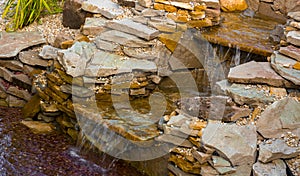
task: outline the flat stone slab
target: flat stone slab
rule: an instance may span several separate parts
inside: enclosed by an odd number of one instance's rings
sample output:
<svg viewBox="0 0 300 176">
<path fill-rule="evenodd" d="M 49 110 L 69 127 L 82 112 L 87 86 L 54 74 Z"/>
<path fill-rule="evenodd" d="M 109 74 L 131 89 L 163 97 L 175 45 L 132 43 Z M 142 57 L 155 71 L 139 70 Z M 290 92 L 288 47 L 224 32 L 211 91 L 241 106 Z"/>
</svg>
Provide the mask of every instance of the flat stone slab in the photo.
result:
<svg viewBox="0 0 300 176">
<path fill-rule="evenodd" d="M 276 160 L 273 160 L 273 161 L 269 163 L 265 163 L 265 164 L 258 161 L 253 166 L 253 175 L 256 176 L 272 175 L 281 176 L 285 176 L 287 175 L 286 170 L 286 166 L 284 161 L 280 159 Z"/>
<path fill-rule="evenodd" d="M 272 68 L 269 62 L 258 62 L 252 61 L 244 64 L 242 64 L 230 69 L 228 76 L 228 80 L 231 82 L 240 83 L 261 84 L 266 84 L 271 86 L 280 87 L 294 87 L 296 86 L 292 83 L 286 80 L 276 73 Z"/>
<path fill-rule="evenodd" d="M 128 19 L 122 19 L 120 20 L 115 20 L 107 22 L 106 25 L 107 27 L 120 31 L 134 35 L 144 39 L 149 40 L 156 38 L 159 34 L 159 31 L 155 29 L 151 28 L 146 25 L 139 23 L 132 21 L 134 20 Z"/>
<path fill-rule="evenodd" d="M 230 97 L 232 97 L 235 102 L 240 105 L 248 104 L 249 105 L 259 105 L 271 103 L 275 101 L 275 97 L 270 95 L 269 94 L 269 93 L 264 91 L 264 90 L 257 88 L 259 87 L 250 86 L 242 84 L 233 84 L 227 88 L 227 93 L 228 93 Z"/>
<path fill-rule="evenodd" d="M 9 94 L 7 98 L 6 99 L 7 104 L 8 102 L 9 107 L 16 107 L 20 108 L 24 106 L 26 103 L 26 101 L 18 98 L 14 96 L 10 95 Z"/>
<path fill-rule="evenodd" d="M 154 2 L 159 2 L 163 4 L 170 5 L 180 8 L 188 10 L 194 10 L 194 8 L 192 4 L 185 2 L 179 2 L 171 1 L 161 0 L 157 0 Z"/>
<path fill-rule="evenodd" d="M 0 77 L 9 82 L 12 82 L 13 80 L 14 75 L 13 72 L 12 72 L 5 68 L 0 66 Z"/>
<path fill-rule="evenodd" d="M 280 75 L 286 79 L 291 81 L 292 82 L 297 85 L 300 85 L 300 70 L 293 69 L 292 67 L 295 63 L 296 65 L 296 61 L 290 58 L 280 54 L 277 52 L 275 52 L 271 57 L 271 65 L 274 70 Z"/>
<path fill-rule="evenodd" d="M 300 22 L 292 21 L 289 23 L 289 26 L 296 28 L 299 30 L 300 28 Z"/>
<path fill-rule="evenodd" d="M 73 94 L 71 95 L 83 98 L 90 97 L 94 95 L 95 94 L 94 91 L 91 90 L 84 87 L 77 86 L 68 84 L 64 84 L 60 86 L 60 90 L 65 93 L 69 94 Z"/>
<path fill-rule="evenodd" d="M 161 17 L 165 15 L 166 13 L 164 11 L 151 9 L 152 8 L 147 8 L 143 10 L 142 9 L 141 14 L 142 16 L 147 18 L 156 17 Z"/>
<path fill-rule="evenodd" d="M 39 55 L 38 51 L 23 51 L 19 53 L 19 60 L 24 64 L 30 65 L 32 66 L 36 66 L 47 67 L 48 65 L 48 61 L 44 59 L 42 59 Z"/>
<path fill-rule="evenodd" d="M 280 138 L 282 134 L 284 134 L 287 132 L 291 132 L 298 136 L 300 136 L 300 103 L 295 100 L 296 99 L 290 98 L 286 98 L 279 101 L 274 102 L 272 105 L 268 106 L 265 110 L 261 115 L 257 122 L 257 130 L 263 137 L 268 138 Z"/>
<path fill-rule="evenodd" d="M 94 128 L 97 128 L 98 125 L 102 125 L 106 126 L 111 130 L 124 137 L 129 140 L 136 141 L 146 141 L 154 138 L 160 134 L 156 126 L 154 120 L 148 117 L 152 117 L 147 114 L 141 114 L 134 111 L 129 110 L 125 109 L 120 109 L 116 112 L 111 113 L 99 112 L 94 109 L 90 109 L 90 107 L 85 107 L 78 104 L 74 104 L 74 108 L 76 109 L 76 115 L 82 116 L 88 120 L 94 121 Z"/>
<path fill-rule="evenodd" d="M 0 58 L 8 58 L 16 56 L 20 51 L 26 48 L 36 45 L 42 44 L 46 42 L 41 33 L 37 32 L 14 32 L 12 33 L 0 32 Z"/>
<path fill-rule="evenodd" d="M 37 121 L 23 121 L 25 120 L 21 121 L 21 125 L 22 124 L 29 128 L 32 132 L 36 134 L 40 134 L 51 133 L 55 131 L 55 127 L 52 124 L 48 123 L 41 122 Z"/>
<path fill-rule="evenodd" d="M 85 71 L 85 76 L 90 77 L 95 77 L 100 76 L 104 77 L 117 74 L 125 73 L 129 73 L 133 71 L 134 70 L 138 70 L 148 72 L 155 72 L 157 71 L 157 67 L 155 63 L 150 61 L 145 60 L 141 60 L 132 58 L 128 58 L 121 56 L 109 53 L 103 51 L 100 51 L 96 52 L 93 58 L 89 64 L 88 65 Z"/>
<path fill-rule="evenodd" d="M 187 139 L 172 135 L 166 134 L 162 134 L 164 135 L 161 135 L 154 139 L 157 141 L 164 142 L 165 142 L 176 145 L 176 146 L 180 146 L 190 148 L 194 147 L 193 146 L 193 144 L 189 141 Z"/>
<path fill-rule="evenodd" d="M 106 30 L 105 25 L 105 24 L 107 21 L 106 19 L 102 18 L 87 18 L 86 17 L 85 22 L 82 28 L 82 33 L 85 35 L 97 35 L 102 32 Z"/>
<path fill-rule="evenodd" d="M 141 39 L 133 35 L 122 32 L 115 30 L 110 30 L 100 34 L 95 40 L 97 41 L 98 38 L 102 40 L 108 41 L 120 44 L 121 45 L 129 47 L 133 47 L 137 48 L 142 47 L 148 47 L 155 44 L 152 42 L 148 42 Z"/>
<path fill-rule="evenodd" d="M 290 57 L 298 61 L 300 61 L 300 48 L 296 47 L 292 45 L 290 45 L 286 47 L 280 47 L 279 53 L 280 51 L 280 53 Z"/>
<path fill-rule="evenodd" d="M 139 59 L 146 60 L 153 60 L 157 58 L 158 53 L 155 49 L 151 48 L 142 48 L 144 49 L 138 48 L 125 47 L 124 46 L 123 51 L 127 56 L 132 57 Z"/>
<path fill-rule="evenodd" d="M 288 32 L 286 36 L 287 38 L 287 42 L 288 42 L 295 45 L 300 47 L 300 31 L 291 31 L 289 32 Z"/>
<path fill-rule="evenodd" d="M 58 51 L 59 51 L 61 50 L 50 45 L 44 45 L 41 52 L 39 54 L 40 57 L 46 60 L 50 60 L 55 59 L 58 57 Z"/>
<path fill-rule="evenodd" d="M 298 11 L 299 12 L 295 11 L 297 12 L 290 12 L 286 15 L 291 18 L 292 18 L 297 21 L 300 21 L 300 12 Z"/>
<path fill-rule="evenodd" d="M 255 18 L 241 16 L 239 13 L 222 13 L 221 16 L 225 19 L 222 21 L 222 25 L 214 27 L 209 30 L 202 32 L 202 36 L 210 42 L 218 44 L 232 48 L 238 48 L 243 51 L 249 52 L 265 56 L 270 56 L 273 52 L 272 46 L 275 45 L 268 39 L 271 32 L 278 23 L 274 21 L 270 20 L 266 20 Z"/>
<path fill-rule="evenodd" d="M 115 3 L 110 0 L 100 0 L 102 1 L 96 0 L 87 0 L 82 3 L 82 9 L 89 12 L 94 13 L 99 13 L 109 19 L 112 19 L 123 14 L 124 12 L 120 7 L 119 5 Z"/>
<path fill-rule="evenodd" d="M 3 67 L 10 69 L 14 71 L 23 71 L 23 65 L 20 61 L 16 60 L 0 60 L 0 65 Z"/>
<path fill-rule="evenodd" d="M 16 85 L 21 88 L 26 89 L 30 91 L 32 90 L 32 80 L 27 76 L 29 75 L 24 74 L 20 73 L 22 74 L 14 74 L 13 79 L 14 80 L 12 82 Z"/>
<path fill-rule="evenodd" d="M 31 99 L 31 94 L 26 90 L 19 89 L 19 88 L 14 86 L 10 86 L 7 90 L 7 93 L 17 97 L 25 100 L 28 101 Z"/>
<path fill-rule="evenodd" d="M 220 7 L 220 5 L 219 0 L 200 0 L 201 3 L 205 3 L 205 4 L 207 7 L 215 9 L 219 9 Z"/>
<path fill-rule="evenodd" d="M 204 130 L 203 129 L 202 141 L 205 145 L 216 150 L 221 156 L 225 156 L 231 162 L 232 166 L 238 166 L 248 164 L 253 164 L 255 160 L 256 146 L 256 142 L 257 138 L 256 129 L 254 125 L 240 126 L 235 125 L 237 124 L 227 124 L 210 122 Z"/>
<path fill-rule="evenodd" d="M 97 39 L 94 43 L 96 44 L 97 48 L 101 49 L 102 50 L 115 52 L 119 52 L 122 51 L 121 46 L 118 44 L 111 42 L 102 40 L 98 38 Z"/>
<path fill-rule="evenodd" d="M 287 145 L 283 139 L 275 139 L 277 140 L 270 142 L 272 143 L 261 143 L 259 146 L 260 150 L 258 160 L 264 163 L 267 163 L 274 160 L 279 159 L 286 159 L 295 157 L 299 155 L 300 153 L 300 152 L 298 149 L 298 147 L 291 147 Z"/>
</svg>

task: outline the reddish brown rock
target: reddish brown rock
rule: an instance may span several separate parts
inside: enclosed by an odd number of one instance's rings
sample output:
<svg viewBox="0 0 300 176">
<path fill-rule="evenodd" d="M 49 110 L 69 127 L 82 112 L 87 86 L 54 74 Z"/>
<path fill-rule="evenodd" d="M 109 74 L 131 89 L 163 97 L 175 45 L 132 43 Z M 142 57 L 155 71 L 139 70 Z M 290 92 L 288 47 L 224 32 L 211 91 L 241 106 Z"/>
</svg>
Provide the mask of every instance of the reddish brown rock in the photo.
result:
<svg viewBox="0 0 300 176">
<path fill-rule="evenodd" d="M 240 83 L 261 84 L 266 84 L 277 87 L 293 87 L 294 85 L 290 82 L 286 80 L 276 73 L 271 67 L 270 63 L 268 62 L 258 62 L 252 61 L 235 67 L 230 69 L 230 71 L 228 75 L 228 80 L 231 82 Z"/>
<path fill-rule="evenodd" d="M 134 0 L 118 0 L 118 4 L 122 6 L 131 7 L 135 7 L 136 1 Z"/>
<path fill-rule="evenodd" d="M 258 14 L 264 16 L 275 19 L 276 20 L 280 22 L 284 23 L 286 22 L 286 18 L 283 14 L 277 13 L 276 13 L 272 7 L 272 3 L 262 2 L 260 2 L 258 12 Z"/>
<path fill-rule="evenodd" d="M 81 9 L 81 5 L 82 7 L 83 0 L 66 0 L 64 4 L 63 17 L 63 22 L 62 22 L 65 27 L 69 27 L 73 29 L 78 29 L 84 24 L 86 16 L 91 16 L 90 14 L 82 10 Z"/>
<path fill-rule="evenodd" d="M 0 58 L 8 58 L 16 56 L 20 51 L 26 48 L 36 45 L 42 44 L 46 42 L 46 41 L 43 37 L 39 32 L 16 32 L 12 33 L 0 32 Z"/>
</svg>

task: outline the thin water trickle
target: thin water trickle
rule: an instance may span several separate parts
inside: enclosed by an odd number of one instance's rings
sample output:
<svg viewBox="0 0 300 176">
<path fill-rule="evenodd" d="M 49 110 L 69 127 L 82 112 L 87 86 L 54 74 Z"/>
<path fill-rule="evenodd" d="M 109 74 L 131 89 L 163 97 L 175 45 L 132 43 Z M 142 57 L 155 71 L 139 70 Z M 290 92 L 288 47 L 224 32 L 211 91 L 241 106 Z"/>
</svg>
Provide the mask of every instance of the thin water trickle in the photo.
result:
<svg viewBox="0 0 300 176">
<path fill-rule="evenodd" d="M 239 48 L 240 47 L 236 47 L 235 55 L 233 59 L 235 67 L 236 66 L 240 64 L 240 61 L 241 57 L 240 59 L 241 55 L 241 52 Z"/>
</svg>

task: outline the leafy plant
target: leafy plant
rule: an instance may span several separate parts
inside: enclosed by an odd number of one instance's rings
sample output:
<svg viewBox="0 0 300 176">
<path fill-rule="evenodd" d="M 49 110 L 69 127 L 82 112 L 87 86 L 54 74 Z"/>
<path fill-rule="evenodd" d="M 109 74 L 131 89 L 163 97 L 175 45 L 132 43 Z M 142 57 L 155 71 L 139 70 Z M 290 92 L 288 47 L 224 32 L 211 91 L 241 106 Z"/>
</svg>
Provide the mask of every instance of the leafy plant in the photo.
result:
<svg viewBox="0 0 300 176">
<path fill-rule="evenodd" d="M 58 5 L 58 1 L 56 0 L 8 0 L 2 15 L 2 18 L 8 17 L 10 20 L 6 29 L 8 31 L 14 31 L 27 25 L 30 24 L 36 20 L 44 13 L 57 13 L 62 11 L 60 6 Z"/>
</svg>

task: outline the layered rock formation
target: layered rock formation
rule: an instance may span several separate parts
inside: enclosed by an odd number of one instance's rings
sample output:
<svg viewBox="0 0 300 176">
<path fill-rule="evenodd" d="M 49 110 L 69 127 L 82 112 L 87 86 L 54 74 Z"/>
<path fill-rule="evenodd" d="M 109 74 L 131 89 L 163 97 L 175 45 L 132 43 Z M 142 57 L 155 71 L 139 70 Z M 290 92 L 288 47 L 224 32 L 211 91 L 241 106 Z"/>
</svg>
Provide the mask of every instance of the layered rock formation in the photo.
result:
<svg viewBox="0 0 300 176">
<path fill-rule="evenodd" d="M 32 83 L 31 78 L 35 75 L 30 73 L 33 67 L 37 66 L 43 68 L 47 67 L 48 61 L 38 58 L 37 52 L 33 51 L 23 51 L 19 54 L 21 50 L 34 46 L 45 43 L 46 41 L 40 33 L 34 32 L 11 33 L 1 32 L 0 35 L 0 41 L 1 45 L 0 50 L 0 78 L 0 87 L 1 97 L 0 101 L 2 106 L 17 107 L 23 107 L 25 103 L 31 99 L 32 91 Z M 14 59 L 19 55 L 19 59 Z"/>
<path fill-rule="evenodd" d="M 291 18 L 286 29 L 286 40 L 278 52 L 274 53 L 271 62 L 250 62 L 239 65 L 241 54 L 237 49 L 233 61 L 217 56 L 218 52 L 226 55 L 232 51 L 213 48 L 202 36 L 211 42 L 266 56 L 273 53 L 268 37 L 275 23 L 229 14 L 223 15 L 226 19 L 221 27 L 206 28 L 220 24 L 221 6 L 218 0 L 202 0 L 190 1 L 186 0 L 168 1 L 134 0 L 104 1 L 70 1 L 65 6 L 74 6 L 64 12 L 64 24 L 76 29 L 82 25 L 81 32 L 85 36 L 77 36 L 75 40 L 67 36 L 57 36 L 54 46 L 44 45 L 40 51 L 34 50 L 19 51 L 31 46 L 43 43 L 45 39 L 34 33 L 28 45 L 21 39 L 30 34 L 17 34 L 21 40 L 15 43 L 23 44 L 14 51 L 9 51 L 12 47 L 4 45 L 1 51 L 0 70 L 1 84 L 0 90 L 1 103 L 6 106 L 24 106 L 23 113 L 27 121 L 23 123 L 32 129 L 41 126 L 40 130 L 48 131 L 54 128 L 60 129 L 76 140 L 80 131 L 99 149 L 113 155 L 130 160 L 152 159 L 158 156 L 164 161 L 149 174 L 166 175 L 169 171 L 169 175 L 248 175 L 252 172 L 257 175 L 269 174 L 285 175 L 286 166 L 296 173 L 299 150 L 299 97 L 298 52 L 299 42 L 298 29 L 299 14 L 295 12 L 287 14 Z M 229 82 L 219 82 L 221 93 L 215 90 L 214 83 L 226 77 L 224 67 L 229 68 L 231 64 L 239 66 L 230 69 L 228 77 Z M 3 33 L 0 42 L 5 43 L 10 37 Z M 206 91 L 215 95 L 200 96 L 199 91 Z M 234 32 L 231 28 L 241 24 L 243 28 Z M 253 33 L 248 27 L 258 30 Z M 239 36 L 240 31 L 247 32 Z"/>
</svg>

